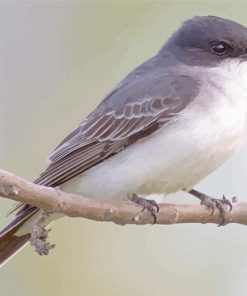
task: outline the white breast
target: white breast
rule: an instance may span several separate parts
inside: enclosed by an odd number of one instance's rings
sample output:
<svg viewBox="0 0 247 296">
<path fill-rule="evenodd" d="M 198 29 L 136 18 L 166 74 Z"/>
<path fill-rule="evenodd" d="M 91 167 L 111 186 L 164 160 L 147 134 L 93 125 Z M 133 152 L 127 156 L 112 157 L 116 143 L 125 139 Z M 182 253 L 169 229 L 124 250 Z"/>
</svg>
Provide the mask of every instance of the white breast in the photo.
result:
<svg viewBox="0 0 247 296">
<path fill-rule="evenodd" d="M 206 73 L 195 73 L 201 70 L 195 67 L 190 68 L 194 75 L 199 75 L 205 80 L 199 96 L 199 100 L 195 101 L 187 109 L 183 111 L 179 119 L 172 126 L 163 128 L 155 134 L 136 143 L 64 184 L 62 190 L 80 193 L 86 196 L 105 199 L 123 199 L 127 193 L 147 194 L 156 193 L 162 193 L 167 194 L 185 188 L 190 188 L 212 172 L 226 160 L 238 151 L 247 138 L 247 90 L 245 84 L 247 80 L 247 71 L 246 66 L 236 68 L 236 64 L 224 65 L 218 69 L 208 69 Z"/>
</svg>

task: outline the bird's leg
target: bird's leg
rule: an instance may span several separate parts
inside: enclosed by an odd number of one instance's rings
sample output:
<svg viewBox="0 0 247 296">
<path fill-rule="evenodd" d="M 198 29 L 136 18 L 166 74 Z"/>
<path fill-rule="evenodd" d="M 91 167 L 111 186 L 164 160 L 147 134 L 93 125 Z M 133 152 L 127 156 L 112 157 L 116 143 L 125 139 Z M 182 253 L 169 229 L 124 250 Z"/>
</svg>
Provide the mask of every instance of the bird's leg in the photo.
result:
<svg viewBox="0 0 247 296">
<path fill-rule="evenodd" d="M 221 226 L 225 224 L 225 219 L 226 211 L 224 207 L 224 205 L 228 205 L 230 208 L 229 212 L 230 211 L 232 210 L 232 204 L 223 194 L 223 198 L 221 199 L 219 199 L 213 198 L 209 196 L 194 189 L 192 189 L 187 192 L 199 199 L 200 199 L 202 205 L 206 205 L 208 208 L 212 210 L 211 214 L 212 216 L 216 208 L 219 210 L 220 214 L 220 216 L 222 219 L 221 223 L 218 225 Z"/>
<path fill-rule="evenodd" d="M 159 212 L 159 207 L 155 200 L 149 200 L 139 196 L 135 194 L 133 194 L 128 198 L 134 203 L 143 207 L 141 211 L 141 214 L 146 208 L 149 211 L 153 218 L 154 219 L 153 224 L 155 224 L 157 220 L 156 214 Z"/>
</svg>

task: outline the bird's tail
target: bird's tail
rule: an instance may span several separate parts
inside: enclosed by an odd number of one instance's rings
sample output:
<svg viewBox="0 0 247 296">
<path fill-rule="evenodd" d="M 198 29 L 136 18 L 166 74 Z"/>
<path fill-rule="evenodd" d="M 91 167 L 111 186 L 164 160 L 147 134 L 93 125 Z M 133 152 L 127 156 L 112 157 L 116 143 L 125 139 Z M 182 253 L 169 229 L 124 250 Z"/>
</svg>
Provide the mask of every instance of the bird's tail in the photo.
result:
<svg viewBox="0 0 247 296">
<path fill-rule="evenodd" d="M 34 214 L 38 212 L 38 208 L 30 207 L 28 211 L 24 211 L 20 214 L 16 216 L 16 218 L 6 227 L 0 232 L 0 267 L 5 263 L 20 250 L 27 244 L 31 237 L 32 223 L 32 217 L 34 217 Z"/>
</svg>

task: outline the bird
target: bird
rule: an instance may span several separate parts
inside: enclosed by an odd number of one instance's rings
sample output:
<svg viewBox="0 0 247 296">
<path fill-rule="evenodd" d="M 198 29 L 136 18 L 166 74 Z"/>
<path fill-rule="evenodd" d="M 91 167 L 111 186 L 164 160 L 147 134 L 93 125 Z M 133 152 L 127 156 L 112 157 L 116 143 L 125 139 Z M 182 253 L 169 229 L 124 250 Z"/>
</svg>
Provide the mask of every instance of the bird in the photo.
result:
<svg viewBox="0 0 247 296">
<path fill-rule="evenodd" d="M 145 197 L 154 193 L 166 195 L 182 190 L 186 191 L 203 200 L 202 196 L 193 187 L 215 170 L 244 146 L 247 138 L 247 28 L 234 21 L 215 16 L 196 16 L 184 22 L 167 40 L 157 53 L 127 75 L 101 102 L 51 153 L 48 166 L 33 183 L 51 187 L 59 187 L 62 191 L 82 194 L 88 198 L 116 200 L 121 200 L 131 192 L 138 202 L 146 201 Z M 26 204 L 19 204 L 15 219 L 0 232 L 0 264 L 4 263 L 16 254 L 29 241 L 33 218 L 40 214 L 40 209 Z M 152 208 L 148 207 L 152 215 Z"/>
</svg>

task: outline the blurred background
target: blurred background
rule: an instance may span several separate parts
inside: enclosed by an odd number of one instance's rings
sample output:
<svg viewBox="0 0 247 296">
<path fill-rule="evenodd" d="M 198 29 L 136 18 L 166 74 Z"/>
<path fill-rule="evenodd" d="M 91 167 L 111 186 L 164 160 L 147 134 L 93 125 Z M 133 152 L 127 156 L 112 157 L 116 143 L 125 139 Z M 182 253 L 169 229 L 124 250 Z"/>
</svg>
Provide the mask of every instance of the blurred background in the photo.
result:
<svg viewBox="0 0 247 296">
<path fill-rule="evenodd" d="M 29 180 L 34 180 L 45 167 L 45 161 L 52 150 L 99 102 L 107 92 L 130 71 L 139 64 L 156 53 L 170 34 L 185 20 L 196 15 L 215 15 L 230 18 L 247 26 L 247 2 L 204 1 L 182 2 L 154 1 L 117 1 L 63 2 L 35 1 L 31 2 L 11 1 L 0 1 L 0 167 Z M 70 296 L 87 295 L 137 295 L 185 295 L 238 296 L 247 295 L 247 228 L 240 225 L 234 225 L 218 228 L 214 225 L 138 226 L 118 226 L 111 223 L 98 223 L 90 220 L 65 218 L 53 224 L 49 240 L 56 243 L 56 247 L 47 257 L 39 257 L 29 245 L 0 270 L 1 295 L 35 296 L 52 295 Z M 223 193 L 229 197 L 236 195 L 242 200 L 247 199 L 246 179 L 247 175 L 247 149 L 231 160 L 196 187 L 206 193 L 220 197 Z M 0 226 L 4 225 L 10 220 L 5 216 L 14 202 L 0 199 Z M 197 202 L 181 192 L 173 197 L 166 198 L 170 202 Z"/>
</svg>

